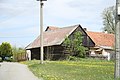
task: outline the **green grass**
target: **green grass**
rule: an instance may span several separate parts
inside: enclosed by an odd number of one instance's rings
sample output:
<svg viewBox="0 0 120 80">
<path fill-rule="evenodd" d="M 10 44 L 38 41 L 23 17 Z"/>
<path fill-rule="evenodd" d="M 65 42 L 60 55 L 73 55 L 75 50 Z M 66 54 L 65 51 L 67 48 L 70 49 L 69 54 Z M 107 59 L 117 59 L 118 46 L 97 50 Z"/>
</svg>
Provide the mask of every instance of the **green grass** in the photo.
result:
<svg viewBox="0 0 120 80">
<path fill-rule="evenodd" d="M 36 61 L 36 60 L 24 62 L 24 63 L 28 65 L 30 69 L 37 77 L 41 78 L 41 77 L 45 80 L 114 80 L 114 64 L 115 63 L 106 61 L 94 60 L 90 60 L 92 59 L 84 60 L 84 59 L 80 61 L 47 61 L 43 64 L 39 64 L 39 61 Z"/>
</svg>

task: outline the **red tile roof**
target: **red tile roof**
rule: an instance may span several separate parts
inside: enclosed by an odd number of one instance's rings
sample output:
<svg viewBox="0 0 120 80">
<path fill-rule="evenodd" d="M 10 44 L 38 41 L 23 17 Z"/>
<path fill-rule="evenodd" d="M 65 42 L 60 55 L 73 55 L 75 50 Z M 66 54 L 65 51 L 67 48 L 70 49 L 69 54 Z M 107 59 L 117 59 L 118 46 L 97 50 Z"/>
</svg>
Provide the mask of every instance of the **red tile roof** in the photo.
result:
<svg viewBox="0 0 120 80">
<path fill-rule="evenodd" d="M 110 34 L 99 32 L 94 32 L 86 31 L 86 32 L 91 39 L 92 39 L 96 46 L 101 46 L 114 47 L 115 43 L 115 38 L 114 34 Z"/>
<path fill-rule="evenodd" d="M 50 29 L 55 29 L 57 30 L 49 31 L 49 30 L 44 32 L 43 35 L 44 40 L 43 38 L 44 43 L 43 41 L 44 46 L 50 46 L 55 45 L 59 45 L 63 42 L 65 38 L 71 34 L 79 25 L 73 25 L 75 26 L 71 26 L 63 28 L 59 28 L 59 29 L 53 27 L 51 28 L 50 26 Z M 34 48 L 39 47 L 40 47 L 40 36 L 38 36 L 32 43 L 28 45 L 26 49 Z"/>
</svg>

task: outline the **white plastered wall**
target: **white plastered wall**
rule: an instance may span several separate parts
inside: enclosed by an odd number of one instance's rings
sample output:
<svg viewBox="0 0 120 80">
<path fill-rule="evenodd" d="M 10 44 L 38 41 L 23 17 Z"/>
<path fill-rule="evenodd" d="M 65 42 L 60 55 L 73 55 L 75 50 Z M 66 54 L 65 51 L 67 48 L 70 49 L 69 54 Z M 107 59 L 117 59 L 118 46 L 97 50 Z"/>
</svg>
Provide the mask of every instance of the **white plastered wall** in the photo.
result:
<svg viewBox="0 0 120 80">
<path fill-rule="evenodd" d="M 103 56 L 107 57 L 108 62 L 110 59 L 110 53 L 103 49 L 102 54 Z"/>
<path fill-rule="evenodd" d="M 31 51 L 30 50 L 26 50 L 28 58 L 28 60 L 31 60 Z"/>
</svg>

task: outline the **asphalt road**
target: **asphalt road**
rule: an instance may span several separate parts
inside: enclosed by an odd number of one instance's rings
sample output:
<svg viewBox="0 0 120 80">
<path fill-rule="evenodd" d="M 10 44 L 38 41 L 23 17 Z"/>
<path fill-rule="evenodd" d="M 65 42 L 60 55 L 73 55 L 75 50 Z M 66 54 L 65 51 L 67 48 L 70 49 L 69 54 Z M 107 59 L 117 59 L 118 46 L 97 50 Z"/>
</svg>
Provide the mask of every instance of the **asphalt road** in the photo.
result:
<svg viewBox="0 0 120 80">
<path fill-rule="evenodd" d="M 27 66 L 22 64 L 16 63 L 14 63 L 10 62 L 12 63 L 8 62 L 2 62 L 4 63 L 0 63 L 0 80 L 41 80 L 43 79 L 39 79 L 35 76 L 33 74 L 27 67 Z"/>
</svg>

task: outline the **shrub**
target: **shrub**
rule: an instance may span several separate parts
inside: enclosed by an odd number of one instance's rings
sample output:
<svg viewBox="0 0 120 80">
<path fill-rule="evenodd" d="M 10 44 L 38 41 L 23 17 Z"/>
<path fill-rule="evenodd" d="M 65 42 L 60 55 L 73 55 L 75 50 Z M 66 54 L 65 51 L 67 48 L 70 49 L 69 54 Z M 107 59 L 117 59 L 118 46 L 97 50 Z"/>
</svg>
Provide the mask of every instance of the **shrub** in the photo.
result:
<svg viewBox="0 0 120 80">
<path fill-rule="evenodd" d="M 12 48 L 10 44 L 11 43 L 3 42 L 0 46 L 0 56 L 2 59 L 3 61 L 5 57 L 11 57 L 13 55 L 12 52 Z"/>
<path fill-rule="evenodd" d="M 2 62 L 2 58 L 0 56 L 0 62 Z"/>
</svg>

